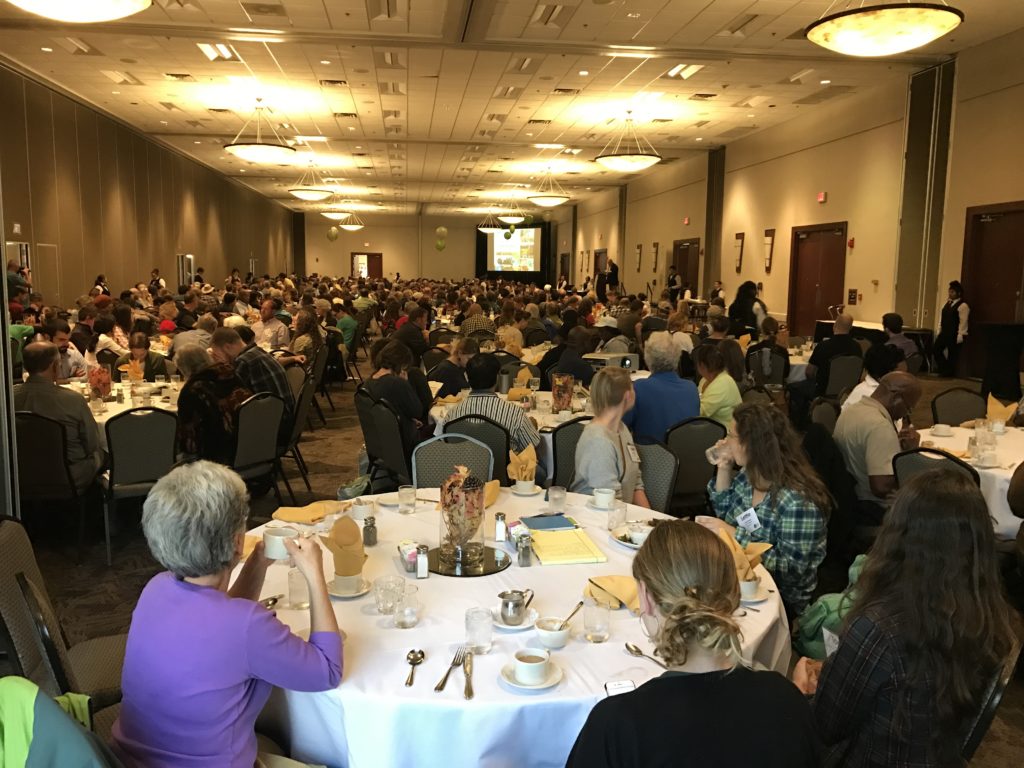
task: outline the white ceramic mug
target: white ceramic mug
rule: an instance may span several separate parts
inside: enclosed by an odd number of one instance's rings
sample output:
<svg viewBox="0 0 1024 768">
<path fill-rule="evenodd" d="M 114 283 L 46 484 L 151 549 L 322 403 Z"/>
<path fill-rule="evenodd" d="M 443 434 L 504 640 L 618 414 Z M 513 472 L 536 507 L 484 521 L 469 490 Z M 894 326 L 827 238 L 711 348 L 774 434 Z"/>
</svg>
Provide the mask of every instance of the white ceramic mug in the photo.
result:
<svg viewBox="0 0 1024 768">
<path fill-rule="evenodd" d="M 547 677 L 548 664 L 550 659 L 550 654 L 547 650 L 535 648 L 525 648 L 517 651 L 514 656 L 514 677 L 520 683 L 526 685 L 537 685 L 543 682 Z"/>
<path fill-rule="evenodd" d="M 611 506 L 615 498 L 615 492 L 613 489 L 599 488 L 593 491 L 594 506 L 600 509 L 609 509 Z"/>
<path fill-rule="evenodd" d="M 740 586 L 741 598 L 750 599 L 756 596 L 758 592 L 760 584 L 760 578 L 756 578 L 752 580 L 739 582 Z"/>
<path fill-rule="evenodd" d="M 350 576 L 335 575 L 333 582 L 333 586 L 335 591 L 340 594 L 353 594 L 358 590 L 361 585 L 362 578 L 361 573 Z"/>
<path fill-rule="evenodd" d="M 265 529 L 263 537 L 265 548 L 264 553 L 269 559 L 280 560 L 288 559 L 290 555 L 285 547 L 285 539 L 294 538 L 298 537 L 298 532 L 295 528 L 289 527 L 273 527 Z"/>
<path fill-rule="evenodd" d="M 360 497 L 354 500 L 350 508 L 350 515 L 354 520 L 361 521 L 367 517 L 374 515 L 374 506 L 372 501 L 366 500 Z"/>
<path fill-rule="evenodd" d="M 515 480 L 515 491 L 520 494 L 529 494 L 533 492 L 535 487 L 535 484 L 533 480 Z"/>
</svg>

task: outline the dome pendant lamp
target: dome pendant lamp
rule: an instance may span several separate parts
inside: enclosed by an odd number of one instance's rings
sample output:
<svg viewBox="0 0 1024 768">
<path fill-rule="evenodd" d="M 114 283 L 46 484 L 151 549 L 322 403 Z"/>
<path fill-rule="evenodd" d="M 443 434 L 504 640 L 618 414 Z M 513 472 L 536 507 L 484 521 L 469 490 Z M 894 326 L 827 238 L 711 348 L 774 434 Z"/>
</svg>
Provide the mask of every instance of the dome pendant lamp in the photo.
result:
<svg viewBox="0 0 1024 768">
<path fill-rule="evenodd" d="M 912 2 L 877 3 L 872 5 L 855 4 L 853 0 L 848 0 L 845 9 L 834 13 L 828 13 L 837 5 L 835 1 L 822 18 L 807 27 L 804 34 L 807 40 L 829 50 L 849 56 L 866 57 L 887 56 L 917 49 L 942 37 L 958 27 L 964 20 L 963 12 L 944 3 Z"/>
</svg>

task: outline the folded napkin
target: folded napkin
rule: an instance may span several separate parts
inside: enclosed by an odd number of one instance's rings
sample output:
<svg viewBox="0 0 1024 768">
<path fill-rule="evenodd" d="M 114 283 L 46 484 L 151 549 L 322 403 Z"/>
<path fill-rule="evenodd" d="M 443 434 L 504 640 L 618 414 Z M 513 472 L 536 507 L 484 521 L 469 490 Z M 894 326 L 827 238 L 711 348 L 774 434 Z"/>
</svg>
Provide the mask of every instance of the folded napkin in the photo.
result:
<svg viewBox="0 0 1024 768">
<path fill-rule="evenodd" d="M 1017 407 L 1017 403 L 1013 402 L 1005 406 L 998 400 L 989 393 L 987 401 L 987 413 L 986 418 L 991 421 L 994 420 L 999 420 L 1010 423 L 1016 414 Z"/>
<path fill-rule="evenodd" d="M 977 419 L 970 419 L 963 422 L 958 426 L 965 428 L 972 429 L 976 427 Z"/>
<path fill-rule="evenodd" d="M 364 550 L 362 535 L 357 523 L 348 516 L 343 516 L 336 521 L 329 535 L 319 537 L 324 545 L 333 555 L 335 574 L 339 576 L 353 576 L 361 574 L 367 556 Z"/>
<path fill-rule="evenodd" d="M 754 568 L 761 563 L 761 556 L 771 548 L 771 544 L 760 542 L 751 542 L 745 549 L 731 536 L 719 528 L 717 532 L 720 539 L 726 544 L 733 556 L 736 565 L 738 580 L 743 581 L 750 581 L 755 579 Z"/>
<path fill-rule="evenodd" d="M 485 508 L 489 507 L 495 503 L 498 500 L 500 492 L 500 481 L 495 479 L 487 482 L 484 487 L 484 500 Z"/>
<path fill-rule="evenodd" d="M 443 397 L 439 398 L 435 401 L 439 404 L 455 404 L 460 403 L 462 399 L 461 395 L 450 395 Z"/>
<path fill-rule="evenodd" d="M 511 388 L 506 395 L 508 402 L 513 402 L 517 403 L 522 401 L 523 398 L 527 398 L 531 396 L 532 392 L 529 388 L 517 386 Z"/>
<path fill-rule="evenodd" d="M 527 480 L 534 481 L 536 474 L 537 461 L 535 449 L 532 445 L 528 445 L 521 453 L 517 454 L 514 451 L 510 452 L 510 462 L 508 466 L 508 476 L 510 481 L 523 480 Z"/>
<path fill-rule="evenodd" d="M 325 500 L 312 503 L 303 507 L 280 507 L 271 515 L 274 519 L 285 522 L 299 524 L 314 524 L 324 519 L 327 515 L 341 513 L 347 510 L 351 505 L 351 501 L 343 501 Z"/>
<path fill-rule="evenodd" d="M 640 610 L 637 580 L 630 576 L 611 575 L 594 577 L 590 579 L 584 591 L 584 595 L 606 605 L 612 609 L 617 609 L 625 605 L 632 614 L 638 615 Z"/>
<path fill-rule="evenodd" d="M 742 351 L 745 353 L 751 341 L 751 336 L 748 334 L 737 339 Z"/>
<path fill-rule="evenodd" d="M 516 383 L 523 386 L 527 386 L 532 375 L 531 370 L 527 367 L 521 367 L 517 373 L 515 379 Z"/>
<path fill-rule="evenodd" d="M 250 534 L 246 534 L 243 543 L 242 560 L 246 559 L 251 555 L 258 543 L 262 540 L 261 536 Z"/>
</svg>

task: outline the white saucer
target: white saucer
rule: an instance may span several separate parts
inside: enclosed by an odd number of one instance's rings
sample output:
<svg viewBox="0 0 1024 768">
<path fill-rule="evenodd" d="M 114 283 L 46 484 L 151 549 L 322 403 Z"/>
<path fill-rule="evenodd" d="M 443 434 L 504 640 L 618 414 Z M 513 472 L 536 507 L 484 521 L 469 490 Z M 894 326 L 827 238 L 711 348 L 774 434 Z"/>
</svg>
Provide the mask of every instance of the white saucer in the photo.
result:
<svg viewBox="0 0 1024 768">
<path fill-rule="evenodd" d="M 519 497 L 530 497 L 535 496 L 540 493 L 544 489 L 539 486 L 535 485 L 532 491 L 525 493 L 517 492 L 515 484 L 511 488 L 512 494 Z"/>
<path fill-rule="evenodd" d="M 934 437 L 945 438 L 952 437 L 954 434 L 952 427 L 948 428 L 949 431 L 937 431 L 934 426 L 930 431 L 930 435 Z"/>
<path fill-rule="evenodd" d="M 742 605 L 751 605 L 761 603 L 765 601 L 769 598 L 770 594 L 766 586 L 760 584 L 757 592 L 754 596 L 747 598 L 741 596 L 740 601 Z"/>
<path fill-rule="evenodd" d="M 521 632 L 532 628 L 539 617 L 538 611 L 532 607 L 528 609 L 522 623 L 518 625 L 508 625 L 503 622 L 500 617 L 500 607 L 491 609 L 493 627 L 511 632 Z"/>
<path fill-rule="evenodd" d="M 549 660 L 548 667 L 548 675 L 546 679 L 540 683 L 531 685 L 524 684 L 517 681 L 514 676 L 514 663 L 509 663 L 502 667 L 500 674 L 501 679 L 506 683 L 516 689 L 528 691 L 543 690 L 557 685 L 561 680 L 563 676 L 563 670 L 554 662 Z"/>
<path fill-rule="evenodd" d="M 380 506 L 387 507 L 396 507 L 400 505 L 398 492 L 385 494 L 374 499 Z"/>
<path fill-rule="evenodd" d="M 588 499 L 585 503 L 586 507 L 594 511 L 607 513 L 607 512 L 611 511 L 612 507 L 601 508 L 595 505 L 593 499 Z"/>
<path fill-rule="evenodd" d="M 998 461 L 991 463 L 983 463 L 979 460 L 975 459 L 970 462 L 977 468 L 982 469 L 994 469 L 1000 467 L 1000 463 Z"/>
<path fill-rule="evenodd" d="M 609 536 L 615 543 L 634 550 L 639 550 L 643 544 L 638 545 L 629 540 L 622 540 L 620 536 L 628 535 L 630 527 L 628 523 L 627 525 L 620 526 L 609 532 Z"/>
<path fill-rule="evenodd" d="M 329 596 L 344 599 L 350 599 L 360 597 L 366 594 L 371 590 L 372 586 L 371 582 L 367 578 L 362 578 L 358 589 L 354 592 L 340 592 L 336 590 L 333 584 L 333 580 L 327 582 L 327 587 Z"/>
</svg>

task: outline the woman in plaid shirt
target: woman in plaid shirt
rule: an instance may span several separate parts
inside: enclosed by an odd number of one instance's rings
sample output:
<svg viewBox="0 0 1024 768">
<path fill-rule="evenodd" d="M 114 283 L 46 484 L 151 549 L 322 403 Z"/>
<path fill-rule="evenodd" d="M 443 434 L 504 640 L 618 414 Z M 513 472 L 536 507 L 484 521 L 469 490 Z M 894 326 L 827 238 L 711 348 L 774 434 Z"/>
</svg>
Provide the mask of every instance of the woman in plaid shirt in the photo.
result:
<svg viewBox="0 0 1024 768">
<path fill-rule="evenodd" d="M 744 546 L 751 542 L 767 542 L 773 546 L 762 557 L 762 562 L 775 580 L 790 618 L 797 615 L 809 604 L 816 582 L 817 570 L 826 553 L 826 516 L 831 502 L 827 490 L 807 460 L 797 436 L 784 413 L 772 406 L 746 404 L 736 408 L 728 436 L 718 443 L 717 475 L 709 482 L 708 489 L 716 518 L 697 518 L 699 522 L 714 530 L 724 530 Z M 743 467 L 737 474 L 733 464 Z"/>
</svg>

